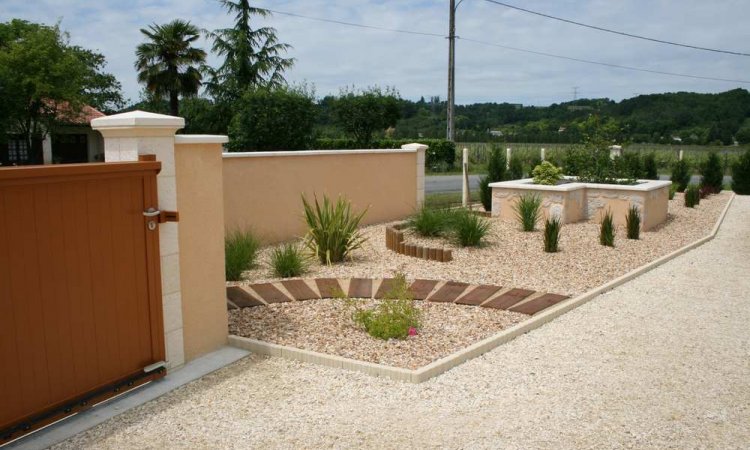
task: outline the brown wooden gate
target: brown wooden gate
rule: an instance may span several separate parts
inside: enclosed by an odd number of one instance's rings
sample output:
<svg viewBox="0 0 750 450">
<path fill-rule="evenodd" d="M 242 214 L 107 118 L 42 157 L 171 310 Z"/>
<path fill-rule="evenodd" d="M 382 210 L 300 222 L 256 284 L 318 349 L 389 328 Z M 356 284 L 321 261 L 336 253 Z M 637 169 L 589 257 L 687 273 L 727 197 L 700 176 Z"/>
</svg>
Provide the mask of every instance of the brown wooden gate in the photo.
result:
<svg viewBox="0 0 750 450">
<path fill-rule="evenodd" d="M 58 419 L 163 374 L 164 370 L 158 363 L 165 359 L 161 295 L 158 230 L 155 219 L 144 216 L 143 211 L 157 207 L 156 176 L 160 169 L 159 162 L 134 162 L 0 168 L 0 444 L 28 431 Z"/>
</svg>

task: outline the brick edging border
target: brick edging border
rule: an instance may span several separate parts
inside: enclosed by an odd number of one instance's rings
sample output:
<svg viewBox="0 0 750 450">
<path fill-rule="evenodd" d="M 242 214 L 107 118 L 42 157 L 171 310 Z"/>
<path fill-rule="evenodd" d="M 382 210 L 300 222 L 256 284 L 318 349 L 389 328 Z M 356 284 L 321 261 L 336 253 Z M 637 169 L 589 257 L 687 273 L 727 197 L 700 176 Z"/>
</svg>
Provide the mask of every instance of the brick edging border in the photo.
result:
<svg viewBox="0 0 750 450">
<path fill-rule="evenodd" d="M 385 232 L 386 247 L 390 250 L 403 255 L 428 260 L 442 262 L 449 262 L 453 260 L 451 249 L 428 247 L 417 244 L 409 244 L 404 241 L 404 233 L 403 229 L 406 225 L 402 224 L 386 225 Z"/>
</svg>

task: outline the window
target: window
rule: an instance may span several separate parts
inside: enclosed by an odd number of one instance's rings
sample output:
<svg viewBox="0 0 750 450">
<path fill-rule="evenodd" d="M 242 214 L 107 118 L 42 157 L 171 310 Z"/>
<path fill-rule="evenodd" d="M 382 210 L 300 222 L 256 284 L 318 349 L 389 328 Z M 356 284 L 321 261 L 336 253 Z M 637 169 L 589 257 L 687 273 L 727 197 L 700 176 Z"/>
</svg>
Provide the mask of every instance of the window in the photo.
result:
<svg viewBox="0 0 750 450">
<path fill-rule="evenodd" d="M 22 163 L 28 161 L 29 157 L 29 150 L 27 141 L 23 139 L 10 139 L 8 142 L 8 161 L 11 163 Z"/>
</svg>

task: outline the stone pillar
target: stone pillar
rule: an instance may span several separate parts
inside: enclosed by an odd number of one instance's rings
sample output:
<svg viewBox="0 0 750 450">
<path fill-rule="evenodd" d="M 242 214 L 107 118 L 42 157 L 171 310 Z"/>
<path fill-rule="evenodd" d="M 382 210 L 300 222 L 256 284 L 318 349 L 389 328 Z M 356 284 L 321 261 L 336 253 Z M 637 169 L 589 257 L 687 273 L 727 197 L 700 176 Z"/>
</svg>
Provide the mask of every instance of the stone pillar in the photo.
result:
<svg viewBox="0 0 750 450">
<path fill-rule="evenodd" d="M 542 162 L 546 160 L 546 150 L 545 148 L 541 148 L 540 157 Z"/>
<path fill-rule="evenodd" d="M 510 168 L 510 163 L 512 155 L 512 149 L 510 148 L 506 148 L 506 170 L 509 170 Z"/>
<path fill-rule="evenodd" d="M 401 146 L 402 150 L 411 150 L 416 152 L 416 178 L 417 182 L 416 203 L 417 208 L 421 208 L 423 206 L 425 198 L 425 175 L 426 153 L 428 146 L 423 144 L 414 143 Z"/>
<path fill-rule="evenodd" d="M 680 161 L 682 161 L 684 156 L 684 152 L 683 150 L 679 150 L 678 157 Z"/>
<path fill-rule="evenodd" d="M 469 153 L 468 148 L 464 148 L 462 152 L 462 172 L 463 176 L 462 191 L 462 206 L 467 207 L 470 202 L 470 198 L 469 171 Z"/>
<path fill-rule="evenodd" d="M 136 161 L 140 155 L 155 155 L 162 167 L 157 179 L 159 205 L 152 206 L 165 211 L 179 211 L 177 203 L 175 157 L 175 132 L 184 127 L 184 118 L 137 111 L 114 115 L 91 120 L 92 129 L 100 131 L 104 138 L 105 162 Z M 179 223 L 169 222 L 159 225 L 160 252 L 162 285 L 162 297 L 167 363 L 167 368 L 177 368 L 185 363 L 183 331 L 179 244 Z"/>
</svg>

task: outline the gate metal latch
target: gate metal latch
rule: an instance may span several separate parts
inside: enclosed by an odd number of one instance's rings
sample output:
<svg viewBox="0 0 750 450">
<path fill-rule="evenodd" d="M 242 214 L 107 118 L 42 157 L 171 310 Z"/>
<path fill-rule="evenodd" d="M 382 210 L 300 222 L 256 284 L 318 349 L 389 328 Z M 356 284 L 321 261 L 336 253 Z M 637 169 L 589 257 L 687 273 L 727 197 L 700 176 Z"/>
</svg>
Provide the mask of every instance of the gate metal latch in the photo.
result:
<svg viewBox="0 0 750 450">
<path fill-rule="evenodd" d="M 157 210 L 153 208 L 149 208 L 148 210 L 143 212 L 143 216 L 150 218 L 158 218 L 158 223 L 175 222 L 179 222 L 179 212 L 175 211 L 163 211 Z"/>
</svg>

